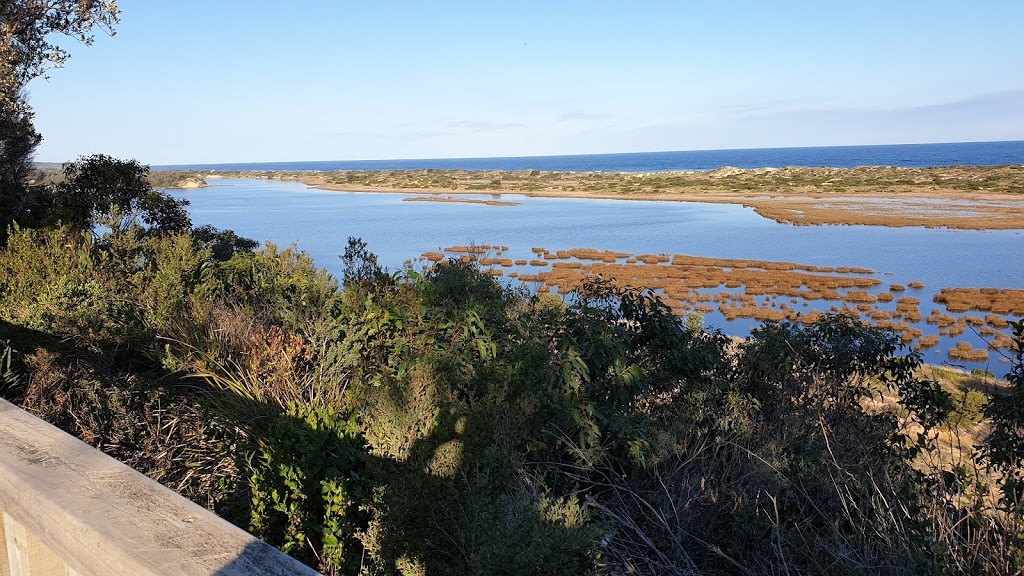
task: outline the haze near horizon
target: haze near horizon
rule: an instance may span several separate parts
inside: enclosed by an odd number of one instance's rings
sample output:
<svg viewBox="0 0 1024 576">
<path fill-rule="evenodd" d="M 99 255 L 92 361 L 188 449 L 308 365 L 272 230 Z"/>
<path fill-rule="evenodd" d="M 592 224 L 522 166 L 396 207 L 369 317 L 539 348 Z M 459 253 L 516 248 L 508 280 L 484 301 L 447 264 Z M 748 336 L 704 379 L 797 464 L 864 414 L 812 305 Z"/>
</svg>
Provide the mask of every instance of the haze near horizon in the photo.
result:
<svg viewBox="0 0 1024 576">
<path fill-rule="evenodd" d="M 1024 140 L 1024 39 L 1015 29 L 1024 16 L 1024 4 L 1012 1 L 861 3 L 854 8 L 803 2 L 691 5 L 669 2 L 640 2 L 627 7 L 609 2 L 523 3 L 493 6 L 464 2 L 423 5 L 411 2 L 341 4 L 307 1 L 288 4 L 242 1 L 153 3 L 121 0 L 122 20 L 115 38 L 99 37 L 93 47 L 73 47 L 67 67 L 29 85 L 38 128 L 45 138 L 36 159 L 59 162 L 99 151 L 152 164 L 552 155 L 678 150 L 1005 140 Z"/>
</svg>

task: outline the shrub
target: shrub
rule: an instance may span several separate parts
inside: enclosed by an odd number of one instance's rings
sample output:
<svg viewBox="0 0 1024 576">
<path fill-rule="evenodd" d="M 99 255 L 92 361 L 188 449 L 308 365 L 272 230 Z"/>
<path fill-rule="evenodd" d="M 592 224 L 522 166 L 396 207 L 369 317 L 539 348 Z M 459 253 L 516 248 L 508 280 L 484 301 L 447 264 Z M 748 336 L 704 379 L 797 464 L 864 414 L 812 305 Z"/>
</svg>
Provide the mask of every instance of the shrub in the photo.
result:
<svg viewBox="0 0 1024 576">
<path fill-rule="evenodd" d="M 367 488 L 362 472 L 362 440 L 354 419 L 328 409 L 322 409 L 291 403 L 285 412 L 267 426 L 255 441 L 259 448 L 249 461 L 251 500 L 250 530 L 256 535 L 326 574 L 358 574 L 363 548 L 355 536 L 363 523 L 359 506 L 365 501 Z"/>
</svg>

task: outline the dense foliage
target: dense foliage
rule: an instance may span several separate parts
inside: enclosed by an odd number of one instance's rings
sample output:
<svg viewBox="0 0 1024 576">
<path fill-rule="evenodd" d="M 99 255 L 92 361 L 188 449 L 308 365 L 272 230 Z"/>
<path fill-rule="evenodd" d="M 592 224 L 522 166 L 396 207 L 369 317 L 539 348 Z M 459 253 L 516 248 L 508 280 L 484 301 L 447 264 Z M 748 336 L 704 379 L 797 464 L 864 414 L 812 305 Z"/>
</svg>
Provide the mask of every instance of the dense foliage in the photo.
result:
<svg viewBox="0 0 1024 576">
<path fill-rule="evenodd" d="M 940 385 L 919 376 L 920 357 L 902 352 L 899 337 L 843 316 L 827 316 L 812 326 L 768 322 L 742 343 L 676 317 L 652 293 L 591 281 L 565 302 L 504 286 L 469 262 L 447 261 L 428 270 L 387 273 L 359 239 L 349 239 L 344 288 L 295 248 L 232 249 L 186 227 L 155 226 L 142 205 L 129 205 L 134 215 L 101 232 L 67 224 L 36 230 L 14 228 L 0 258 L 0 392 L 328 574 L 841 573 L 1015 573 L 1022 569 L 1020 355 L 1014 359 L 1009 392 L 996 394 L 982 410 L 993 424 L 976 461 L 936 462 L 936 440 L 956 405 Z"/>
<path fill-rule="evenodd" d="M 42 138 L 34 127 L 34 114 L 27 100 L 27 84 L 33 79 L 45 75 L 49 68 L 62 66 L 70 56 L 58 38 L 64 35 L 86 45 L 92 44 L 94 30 L 98 29 L 113 35 L 113 26 L 119 22 L 119 12 L 115 0 L 3 0 L 0 4 L 0 245 L 9 225 L 34 226 L 40 222 L 41 196 L 47 191 L 36 184 L 33 156 Z"/>
</svg>

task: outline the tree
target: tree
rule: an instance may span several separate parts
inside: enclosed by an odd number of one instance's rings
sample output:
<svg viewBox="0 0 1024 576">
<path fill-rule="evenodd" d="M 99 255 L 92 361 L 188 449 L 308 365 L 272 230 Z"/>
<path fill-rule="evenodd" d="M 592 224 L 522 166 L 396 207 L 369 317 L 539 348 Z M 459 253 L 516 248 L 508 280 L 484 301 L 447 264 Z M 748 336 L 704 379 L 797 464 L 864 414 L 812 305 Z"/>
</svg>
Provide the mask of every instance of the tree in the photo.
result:
<svg viewBox="0 0 1024 576">
<path fill-rule="evenodd" d="M 62 223 L 76 229 L 84 230 L 103 225 L 117 234 L 134 225 L 143 225 L 154 231 L 169 232 L 183 232 L 191 230 L 191 222 L 186 209 L 188 200 L 178 200 L 163 192 L 153 190 L 148 181 L 149 167 L 132 160 L 120 160 L 102 154 L 79 158 L 64 165 L 64 180 L 52 190 L 48 208 L 48 219 L 50 224 Z"/>
<path fill-rule="evenodd" d="M 368 250 L 367 244 L 360 238 L 348 237 L 348 243 L 344 253 L 341 257 L 343 264 L 343 281 L 346 286 L 372 284 L 383 280 L 387 275 L 386 271 L 379 265 L 376 255 Z"/>
<path fill-rule="evenodd" d="M 17 99 L 0 101 L 0 246 L 4 243 L 8 226 L 13 223 L 25 226 L 33 225 L 38 215 L 38 188 L 30 183 L 34 170 L 32 159 L 35 150 L 41 140 L 41 136 L 36 132 L 33 122 L 33 112 L 21 93 Z"/>
<path fill-rule="evenodd" d="M 0 99 L 14 99 L 32 79 L 45 75 L 48 68 L 62 66 L 70 56 L 68 52 L 52 42 L 54 34 L 72 37 L 85 45 L 91 45 L 94 39 L 93 30 L 98 28 L 114 36 L 113 26 L 119 23 L 119 12 L 115 0 L 1 0 L 0 5 Z"/>
<path fill-rule="evenodd" d="M 116 0 L 0 0 L 0 245 L 5 244 L 8 225 L 15 223 L 26 226 L 36 226 L 42 188 L 31 184 L 34 153 L 42 138 L 35 130 L 32 110 L 28 105 L 25 89 L 29 81 L 46 74 L 47 68 L 63 66 L 70 53 L 52 42 L 55 35 L 69 36 L 86 45 L 93 43 L 93 29 L 98 28 L 113 36 L 113 26 L 120 21 Z"/>
<path fill-rule="evenodd" d="M 237 252 L 251 252 L 259 247 L 259 243 L 249 238 L 239 236 L 232 230 L 224 230 L 218 229 L 211 225 L 204 225 L 193 229 L 192 234 L 193 238 L 200 247 L 210 249 L 215 260 L 222 261 L 227 261 Z"/>
</svg>

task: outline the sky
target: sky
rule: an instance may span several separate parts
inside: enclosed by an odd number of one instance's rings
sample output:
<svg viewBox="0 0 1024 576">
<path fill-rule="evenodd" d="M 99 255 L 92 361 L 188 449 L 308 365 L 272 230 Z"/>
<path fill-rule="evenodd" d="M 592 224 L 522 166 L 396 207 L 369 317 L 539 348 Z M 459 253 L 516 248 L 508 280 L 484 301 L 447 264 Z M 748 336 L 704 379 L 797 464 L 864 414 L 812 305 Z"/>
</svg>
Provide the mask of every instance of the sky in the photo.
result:
<svg viewBox="0 0 1024 576">
<path fill-rule="evenodd" d="M 93 46 L 62 42 L 73 54 L 65 67 L 29 84 L 38 130 L 45 136 L 36 160 L 59 162 L 101 152 L 150 164 L 516 156 L 742 148 L 1013 140 L 1024 140 L 1024 1 L 917 0 L 840 2 L 675 0 L 671 1 L 536 1 L 244 0 L 117 0 L 123 15 L 114 37 L 99 34 Z"/>
</svg>

